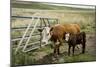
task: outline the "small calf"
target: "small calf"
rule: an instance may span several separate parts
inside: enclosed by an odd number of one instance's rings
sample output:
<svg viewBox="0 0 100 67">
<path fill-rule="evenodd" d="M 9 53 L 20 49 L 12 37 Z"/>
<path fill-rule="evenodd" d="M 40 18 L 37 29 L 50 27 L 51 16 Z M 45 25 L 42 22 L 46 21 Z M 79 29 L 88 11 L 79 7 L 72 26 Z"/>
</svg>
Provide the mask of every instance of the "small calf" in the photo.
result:
<svg viewBox="0 0 100 67">
<path fill-rule="evenodd" d="M 76 34 L 72 34 L 66 33 L 65 35 L 65 39 L 68 43 L 69 46 L 68 51 L 68 55 L 70 55 L 70 48 L 73 47 L 73 51 L 72 49 L 73 52 L 73 56 L 74 54 L 74 50 L 76 45 L 81 44 L 82 46 L 82 53 L 86 53 L 85 52 L 86 43 L 85 45 L 86 41 L 86 33 L 84 32 L 83 32 Z"/>
</svg>

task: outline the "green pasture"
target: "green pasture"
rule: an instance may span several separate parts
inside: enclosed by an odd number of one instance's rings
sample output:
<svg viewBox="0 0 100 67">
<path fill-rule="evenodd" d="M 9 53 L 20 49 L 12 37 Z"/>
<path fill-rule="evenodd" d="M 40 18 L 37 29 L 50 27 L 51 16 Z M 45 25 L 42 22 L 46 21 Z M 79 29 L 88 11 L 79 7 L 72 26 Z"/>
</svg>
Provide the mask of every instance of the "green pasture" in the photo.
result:
<svg viewBox="0 0 100 67">
<path fill-rule="evenodd" d="M 81 54 L 78 52 L 79 53 L 74 56 L 70 55 L 72 56 L 68 56 L 68 52 L 66 48 L 69 47 L 65 45 L 65 47 L 61 47 L 61 53 L 58 58 L 58 59 L 53 60 L 54 58 L 53 57 L 53 53 L 52 55 L 53 51 L 53 48 L 50 47 L 50 45 L 47 46 L 43 47 L 39 49 L 31 51 L 27 53 L 24 53 L 20 51 L 15 55 L 14 53 L 12 56 L 12 64 L 15 65 L 27 65 L 34 64 L 32 65 L 41 64 L 53 64 L 58 63 L 56 64 L 61 63 L 72 63 L 81 62 L 85 62 L 96 61 L 96 57 L 97 56 L 88 54 L 88 52 L 84 53 L 86 54 Z"/>
<path fill-rule="evenodd" d="M 13 8 L 11 9 L 12 11 L 12 17 L 13 15 L 20 16 L 42 16 L 55 17 L 59 19 L 59 23 L 61 24 L 66 23 L 76 23 L 80 25 L 81 29 L 81 31 L 85 31 L 87 35 L 89 33 L 95 34 L 96 30 L 96 13 L 95 9 L 88 9 L 74 8 L 62 6 L 58 7 L 58 6 L 43 4 L 45 3 L 40 3 L 34 2 L 36 3 L 27 3 L 29 4 L 23 3 L 11 3 L 11 4 Z M 11 59 L 12 57 L 11 61 L 13 66 L 18 65 L 25 65 L 34 64 L 32 65 L 39 64 L 49 64 L 54 63 L 52 64 L 59 63 L 65 63 L 80 62 L 84 62 L 95 61 L 96 59 L 96 55 L 93 55 L 88 52 L 88 51 L 87 49 L 85 54 L 81 54 L 79 53 L 74 56 L 68 56 L 67 51 L 68 53 L 67 48 L 68 50 L 68 45 L 65 45 L 61 47 L 61 53 L 58 59 L 53 59 L 52 52 L 53 54 L 53 48 L 51 48 L 50 44 L 46 46 L 35 50 L 29 51 L 31 52 L 23 53 L 20 49 L 17 54 L 14 54 L 15 48 L 11 48 L 12 52 Z M 29 19 L 21 19 L 11 18 L 11 39 L 13 39 L 17 37 L 22 36 L 25 30 L 12 30 L 12 28 L 17 27 L 29 26 L 27 25 L 32 21 Z M 35 36 L 37 37 L 33 37 L 30 42 L 33 42 L 37 40 L 38 38 L 39 40 L 39 36 Z M 14 43 L 10 45 L 12 45 L 13 46 L 17 44 Z M 29 31 L 27 36 L 29 35 L 30 31 Z M 37 29 L 35 32 L 38 33 Z M 46 10 L 43 10 L 44 9 Z M 19 41 L 18 42 L 19 44 Z"/>
</svg>

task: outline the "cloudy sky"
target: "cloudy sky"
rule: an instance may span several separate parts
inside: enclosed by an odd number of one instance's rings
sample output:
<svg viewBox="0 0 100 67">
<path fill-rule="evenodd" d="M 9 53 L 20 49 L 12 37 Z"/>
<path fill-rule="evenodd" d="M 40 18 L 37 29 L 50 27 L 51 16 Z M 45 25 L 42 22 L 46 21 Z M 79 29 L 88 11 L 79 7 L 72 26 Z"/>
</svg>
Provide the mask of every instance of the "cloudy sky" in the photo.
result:
<svg viewBox="0 0 100 67">
<path fill-rule="evenodd" d="M 62 3 L 69 3 L 68 5 L 62 4 L 49 4 L 51 5 L 64 6 L 72 7 L 83 8 L 87 8 L 94 9 L 96 7 L 94 6 L 89 6 L 90 5 L 95 5 L 95 3 L 96 5 L 95 0 L 20 0 L 23 1 L 34 1 L 45 2 L 49 2 Z M 72 4 L 86 4 L 84 5 L 70 5 L 70 2 Z M 85 5 L 89 5 L 87 6 Z"/>
<path fill-rule="evenodd" d="M 82 5 L 78 5 L 66 4 L 49 4 L 51 5 L 64 6 L 73 7 L 82 8 L 86 8 L 95 9 L 95 6 L 90 6 Z"/>
<path fill-rule="evenodd" d="M 96 5 L 96 0 L 21 0 L 24 1 L 38 1 L 42 2 L 40 1 L 45 2 L 53 2 L 62 3 L 66 3 L 79 4 L 87 4 L 92 5 Z"/>
</svg>

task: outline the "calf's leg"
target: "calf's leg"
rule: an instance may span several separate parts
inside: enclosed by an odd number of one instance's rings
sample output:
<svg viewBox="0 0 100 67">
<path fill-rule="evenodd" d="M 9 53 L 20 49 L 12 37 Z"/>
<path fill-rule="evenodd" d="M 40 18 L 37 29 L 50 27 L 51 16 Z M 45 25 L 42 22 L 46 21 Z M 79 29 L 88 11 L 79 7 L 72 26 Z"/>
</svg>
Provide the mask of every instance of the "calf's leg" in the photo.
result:
<svg viewBox="0 0 100 67">
<path fill-rule="evenodd" d="M 73 51 L 72 49 L 73 53 L 73 57 L 74 56 L 74 52 L 75 46 L 73 46 Z"/>
<path fill-rule="evenodd" d="M 57 53 L 59 56 L 60 53 L 59 46 L 57 49 Z"/>
<path fill-rule="evenodd" d="M 82 45 L 82 53 L 85 53 L 85 46 L 87 45 L 83 44 Z"/>
<path fill-rule="evenodd" d="M 68 51 L 68 56 L 70 56 L 70 50 L 71 46 L 69 44 Z"/>
</svg>

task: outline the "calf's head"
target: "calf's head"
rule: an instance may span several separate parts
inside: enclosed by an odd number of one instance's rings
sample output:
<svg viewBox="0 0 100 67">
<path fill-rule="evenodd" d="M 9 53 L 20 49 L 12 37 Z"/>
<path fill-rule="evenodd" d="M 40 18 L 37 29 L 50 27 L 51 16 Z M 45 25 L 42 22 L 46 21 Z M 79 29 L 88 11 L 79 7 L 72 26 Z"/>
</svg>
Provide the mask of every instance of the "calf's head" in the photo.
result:
<svg viewBox="0 0 100 67">
<path fill-rule="evenodd" d="M 67 33 L 65 35 L 65 40 L 68 42 L 70 35 L 71 34 Z"/>
</svg>

